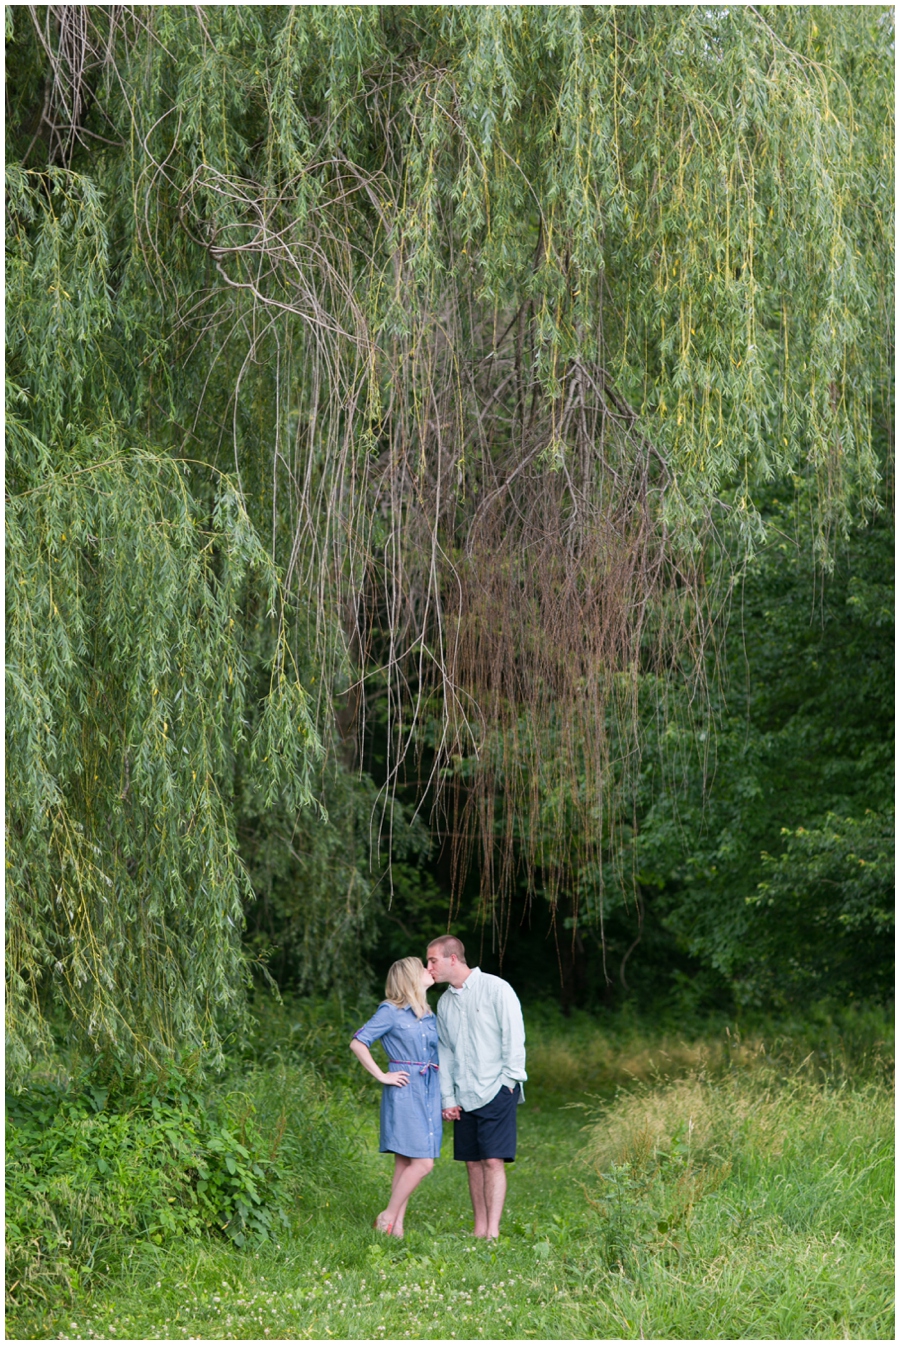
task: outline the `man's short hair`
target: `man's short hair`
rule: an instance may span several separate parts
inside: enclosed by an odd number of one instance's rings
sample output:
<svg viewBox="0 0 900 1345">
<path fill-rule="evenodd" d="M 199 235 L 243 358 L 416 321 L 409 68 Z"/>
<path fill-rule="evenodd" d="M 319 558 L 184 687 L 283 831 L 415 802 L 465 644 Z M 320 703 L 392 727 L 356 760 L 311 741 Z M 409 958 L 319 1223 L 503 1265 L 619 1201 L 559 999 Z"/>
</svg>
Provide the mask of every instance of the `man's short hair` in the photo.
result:
<svg viewBox="0 0 900 1345">
<path fill-rule="evenodd" d="M 439 948 L 443 956 L 447 957 L 455 955 L 462 964 L 467 965 L 466 960 L 464 945 L 457 937 L 450 935 L 442 935 L 429 942 L 428 951 L 434 948 Z"/>
</svg>

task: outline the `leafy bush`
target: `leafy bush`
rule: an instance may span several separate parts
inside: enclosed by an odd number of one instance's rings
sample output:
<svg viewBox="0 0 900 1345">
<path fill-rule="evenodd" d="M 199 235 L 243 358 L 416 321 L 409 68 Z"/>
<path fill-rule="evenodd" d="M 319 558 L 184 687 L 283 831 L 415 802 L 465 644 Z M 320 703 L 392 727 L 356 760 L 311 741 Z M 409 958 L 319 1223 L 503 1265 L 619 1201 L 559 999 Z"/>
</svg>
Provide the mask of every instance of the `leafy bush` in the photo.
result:
<svg viewBox="0 0 900 1345">
<path fill-rule="evenodd" d="M 783 828 L 779 854 L 761 854 L 765 878 L 746 902 L 760 913 L 756 941 L 764 957 L 764 968 L 756 976 L 774 987 L 777 980 L 814 994 L 827 984 L 830 994 L 852 993 L 861 984 L 869 994 L 889 998 L 893 987 L 894 877 L 893 808 L 879 812 L 867 809 L 860 819 L 828 813 L 817 827 Z"/>
<path fill-rule="evenodd" d="M 195 1088 L 188 1068 L 171 1068 L 138 1080 L 104 1079 L 95 1068 L 66 1083 L 39 1081 L 9 1099 L 7 1118 L 7 1280 L 10 1295 L 43 1295 L 62 1284 L 73 1289 L 127 1238 L 144 1237 L 158 1244 L 182 1235 L 223 1234 L 238 1246 L 268 1240 L 282 1223 L 283 1178 L 275 1144 L 266 1156 L 254 1118 L 253 1104 L 237 1093 L 209 1102 Z"/>
<path fill-rule="evenodd" d="M 271 1240 L 287 1222 L 286 1209 L 332 1188 L 336 1174 L 356 1154 L 360 1096 L 376 1098 L 347 1048 L 350 1036 L 374 1009 L 374 1001 L 276 1000 L 267 995 L 258 1001 L 251 1042 L 233 1045 L 227 1074 L 201 1091 L 195 1066 L 189 1062 L 135 1079 L 96 1064 L 61 1080 L 34 1076 L 26 1089 L 10 1096 L 7 1115 L 7 1282 L 11 1299 L 58 1301 L 60 1288 L 74 1291 L 139 1238 L 167 1246 L 184 1236 L 222 1235 L 238 1248 Z"/>
</svg>

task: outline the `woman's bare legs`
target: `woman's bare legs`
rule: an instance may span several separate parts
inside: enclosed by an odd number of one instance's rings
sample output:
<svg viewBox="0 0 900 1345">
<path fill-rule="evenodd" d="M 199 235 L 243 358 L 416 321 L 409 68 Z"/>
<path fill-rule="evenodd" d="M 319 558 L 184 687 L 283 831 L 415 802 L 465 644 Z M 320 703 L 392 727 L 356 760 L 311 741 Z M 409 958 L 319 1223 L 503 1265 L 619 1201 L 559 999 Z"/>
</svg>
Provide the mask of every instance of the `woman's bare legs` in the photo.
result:
<svg viewBox="0 0 900 1345">
<path fill-rule="evenodd" d="M 395 1158 L 395 1163 L 390 1201 L 386 1209 L 377 1217 L 376 1228 L 380 1226 L 380 1231 L 387 1231 L 386 1225 L 390 1225 L 392 1236 L 403 1237 L 403 1224 L 407 1203 L 414 1189 L 433 1168 L 435 1160 L 428 1158 L 411 1158 L 397 1154 Z"/>
</svg>

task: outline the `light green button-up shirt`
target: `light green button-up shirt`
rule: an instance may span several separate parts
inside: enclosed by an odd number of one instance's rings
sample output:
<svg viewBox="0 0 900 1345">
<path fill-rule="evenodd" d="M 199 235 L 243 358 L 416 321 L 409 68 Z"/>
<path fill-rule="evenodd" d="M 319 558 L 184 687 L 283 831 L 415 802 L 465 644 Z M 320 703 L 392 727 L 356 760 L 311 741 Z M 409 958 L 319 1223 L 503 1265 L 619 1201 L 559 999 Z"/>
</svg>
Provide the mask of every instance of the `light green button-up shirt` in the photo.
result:
<svg viewBox="0 0 900 1345">
<path fill-rule="evenodd" d="M 484 1106 L 495 1097 L 503 1085 L 511 1088 L 525 1082 L 525 1031 L 519 1000 L 509 984 L 502 979 L 473 968 L 458 993 L 449 987 L 438 1001 L 437 1016 L 442 1107 L 461 1106 L 466 1112 Z M 524 1100 L 524 1093 L 520 1092 L 520 1102 Z"/>
</svg>

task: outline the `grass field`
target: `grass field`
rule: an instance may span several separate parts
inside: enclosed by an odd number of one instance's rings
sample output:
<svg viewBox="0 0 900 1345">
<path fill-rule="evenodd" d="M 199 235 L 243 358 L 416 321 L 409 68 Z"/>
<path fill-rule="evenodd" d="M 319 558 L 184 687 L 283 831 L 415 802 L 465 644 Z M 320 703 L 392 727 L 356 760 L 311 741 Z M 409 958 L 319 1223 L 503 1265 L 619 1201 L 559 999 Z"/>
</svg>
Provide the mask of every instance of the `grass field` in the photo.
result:
<svg viewBox="0 0 900 1345">
<path fill-rule="evenodd" d="M 390 1159 L 377 1153 L 377 1089 L 347 1069 L 342 1027 L 323 1015 L 291 1025 L 290 1010 L 268 1038 L 282 1042 L 245 1069 L 240 1083 L 254 1102 L 259 1125 L 275 1134 L 285 1116 L 281 1145 L 302 1176 L 288 1224 L 275 1242 L 250 1251 L 206 1239 L 122 1244 L 84 1287 L 75 1284 L 65 1299 L 8 1306 L 7 1331 L 12 1338 L 731 1339 L 893 1338 L 893 1113 L 883 1050 L 801 1053 L 798 1042 L 741 1042 L 726 1033 L 687 1042 L 640 1033 L 613 1039 L 586 1017 L 567 1022 L 548 1013 L 529 1019 L 529 1081 L 500 1243 L 489 1247 L 472 1239 L 464 1173 L 452 1160 L 448 1126 L 441 1161 L 411 1201 L 403 1242 L 376 1235 L 370 1226 L 387 1190 Z"/>
</svg>

